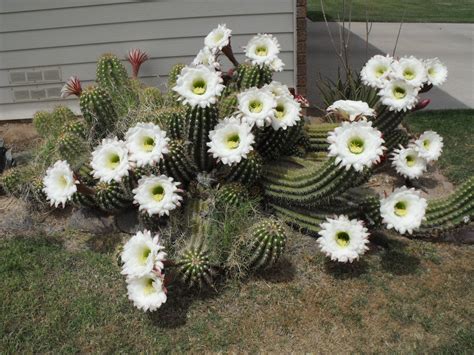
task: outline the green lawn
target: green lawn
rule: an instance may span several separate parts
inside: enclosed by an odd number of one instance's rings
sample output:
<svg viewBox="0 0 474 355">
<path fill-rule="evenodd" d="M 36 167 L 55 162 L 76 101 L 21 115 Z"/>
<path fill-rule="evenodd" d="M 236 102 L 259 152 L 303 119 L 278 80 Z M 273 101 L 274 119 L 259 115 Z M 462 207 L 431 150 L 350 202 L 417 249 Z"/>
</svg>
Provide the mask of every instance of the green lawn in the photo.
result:
<svg viewBox="0 0 474 355">
<path fill-rule="evenodd" d="M 410 130 L 416 133 L 421 133 L 426 130 L 433 130 L 440 134 L 444 140 L 444 146 L 443 153 L 437 164 L 452 183 L 458 184 L 464 181 L 469 177 L 474 175 L 474 110 L 441 110 L 439 111 L 422 111 L 412 115 L 406 120 L 408 126 Z"/>
<path fill-rule="evenodd" d="M 400 22 L 404 15 L 404 22 L 461 22 L 470 23 L 474 22 L 474 0 L 400 0 L 396 1 L 392 0 L 345 0 L 345 16 L 343 16 L 343 0 L 323 0 L 324 7 L 328 20 L 335 21 L 342 18 L 349 19 L 349 4 L 352 4 L 352 21 L 356 22 L 361 21 L 365 22 L 368 14 L 369 21 L 374 22 Z M 313 21 L 323 21 L 323 17 L 321 9 L 320 0 L 308 0 L 308 17 Z"/>
<path fill-rule="evenodd" d="M 61 238 L 32 237 L 0 240 L 0 348 L 2 353 L 68 353 L 72 352 L 125 353 L 151 352 L 162 353 L 192 351 L 251 351 L 264 350 L 277 352 L 312 351 L 327 353 L 344 353 L 355 352 L 378 353 L 390 350 L 397 353 L 469 353 L 473 347 L 474 311 L 468 299 L 474 292 L 472 280 L 473 266 L 469 261 L 474 257 L 474 246 L 439 245 L 402 238 L 381 240 L 385 248 L 373 244 L 369 254 L 360 262 L 345 268 L 331 263 L 316 250 L 313 238 L 299 236 L 291 241 L 288 255 L 283 268 L 251 279 L 239 285 L 229 285 L 220 292 L 184 293 L 177 289 L 170 289 L 168 302 L 157 312 L 151 315 L 135 310 L 125 295 L 125 284 L 112 252 L 106 253 L 87 249 L 99 241 L 89 242 L 72 250 L 66 249 Z"/>
</svg>

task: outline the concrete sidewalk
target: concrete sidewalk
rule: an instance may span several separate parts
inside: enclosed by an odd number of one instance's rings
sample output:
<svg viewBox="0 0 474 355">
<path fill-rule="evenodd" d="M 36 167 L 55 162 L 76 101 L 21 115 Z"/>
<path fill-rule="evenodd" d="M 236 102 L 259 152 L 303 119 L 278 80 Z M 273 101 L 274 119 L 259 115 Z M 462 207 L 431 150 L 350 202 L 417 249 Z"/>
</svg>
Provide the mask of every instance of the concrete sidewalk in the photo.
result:
<svg viewBox="0 0 474 355">
<path fill-rule="evenodd" d="M 448 66 L 448 80 L 439 88 L 435 88 L 424 96 L 431 98 L 432 102 L 428 108 L 434 109 L 447 108 L 474 108 L 474 24 L 415 23 L 407 23 L 403 25 L 395 56 L 413 55 L 420 58 L 437 57 Z M 325 22 L 313 22 L 307 19 L 308 41 L 308 89 L 310 102 L 319 106 L 322 104 L 316 84 L 320 73 L 325 77 L 333 79 L 337 78 L 337 69 L 340 63 L 335 54 L 334 48 L 330 40 Z M 350 31 L 350 61 L 352 68 L 359 70 L 363 66 L 367 59 L 376 54 L 392 54 L 399 27 L 398 23 L 373 23 L 371 32 L 369 36 L 369 46 L 366 52 L 366 23 L 352 23 Z M 339 45 L 339 34 L 343 24 L 333 22 L 328 24 L 337 47 Z"/>
</svg>

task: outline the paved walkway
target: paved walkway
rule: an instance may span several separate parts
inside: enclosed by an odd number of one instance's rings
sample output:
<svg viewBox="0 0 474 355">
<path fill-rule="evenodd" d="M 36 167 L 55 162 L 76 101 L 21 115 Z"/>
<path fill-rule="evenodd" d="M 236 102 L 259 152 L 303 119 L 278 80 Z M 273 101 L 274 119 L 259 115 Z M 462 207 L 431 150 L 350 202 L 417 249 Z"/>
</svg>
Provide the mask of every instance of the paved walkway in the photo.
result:
<svg viewBox="0 0 474 355">
<path fill-rule="evenodd" d="M 474 108 L 474 24 L 408 23 L 403 25 L 395 56 L 412 55 L 421 58 L 437 57 L 448 66 L 448 81 L 439 88 L 435 88 L 424 96 L 432 98 L 431 109 L 444 108 Z M 320 73 L 333 79 L 336 77 L 339 63 L 329 36 L 326 24 L 322 22 L 313 22 L 308 20 L 308 74 L 309 96 L 311 103 L 321 104 L 316 86 L 316 82 Z M 350 61 L 353 68 L 361 68 L 368 58 L 376 54 L 392 54 L 400 24 L 392 23 L 373 23 L 369 39 L 368 51 L 366 56 L 366 29 L 365 23 L 352 23 L 350 41 Z M 339 43 L 339 35 L 342 25 L 338 23 L 328 23 L 337 46 Z"/>
</svg>

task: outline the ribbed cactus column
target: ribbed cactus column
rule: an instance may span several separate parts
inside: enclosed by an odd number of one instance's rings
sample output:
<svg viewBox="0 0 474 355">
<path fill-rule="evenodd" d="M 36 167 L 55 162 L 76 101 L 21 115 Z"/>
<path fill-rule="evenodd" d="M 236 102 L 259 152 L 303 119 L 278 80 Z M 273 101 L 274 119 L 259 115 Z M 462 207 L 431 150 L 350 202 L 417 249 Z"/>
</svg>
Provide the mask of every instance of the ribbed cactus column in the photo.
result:
<svg viewBox="0 0 474 355">
<path fill-rule="evenodd" d="M 112 132 L 118 120 L 118 116 L 111 99 L 110 95 L 102 88 L 96 86 L 92 86 L 85 89 L 80 96 L 80 106 L 85 121 L 93 133 L 93 137 L 97 139 L 103 138 L 110 132 Z"/>
<path fill-rule="evenodd" d="M 263 85 L 271 83 L 272 79 L 272 73 L 271 69 L 267 66 L 262 66 L 253 65 L 248 63 L 240 64 L 236 71 L 235 80 L 237 84 L 238 89 L 242 90 L 247 89 L 253 87 L 262 87 Z"/>
<path fill-rule="evenodd" d="M 159 165 L 160 172 L 168 176 L 172 177 L 176 180 L 186 185 L 196 176 L 196 169 L 193 163 L 189 158 L 187 151 L 188 144 L 181 140 L 170 140 L 168 147 L 169 151 L 160 162 Z"/>
<path fill-rule="evenodd" d="M 113 181 L 109 183 L 100 182 L 95 186 L 96 194 L 95 193 L 96 204 L 104 211 L 110 213 L 114 213 L 119 211 L 128 206 L 131 206 L 131 201 L 127 195 L 126 191 L 123 188 L 120 183 Z"/>
<path fill-rule="evenodd" d="M 160 109 L 153 112 L 152 116 L 152 121 L 166 131 L 168 137 L 172 139 L 185 139 L 185 133 L 186 111 L 183 107 L 164 107 Z"/>
<path fill-rule="evenodd" d="M 183 222 L 188 225 L 190 236 L 189 244 L 180 252 L 177 260 L 178 272 L 181 279 L 190 287 L 196 286 L 201 287 L 205 285 L 212 285 L 214 268 L 210 260 L 210 255 L 206 246 L 209 230 L 209 219 L 205 218 L 209 211 L 209 206 L 208 201 L 198 198 L 194 198 L 187 202 L 184 214 Z"/>
<path fill-rule="evenodd" d="M 34 114 L 33 119 L 33 124 L 35 128 L 38 133 L 42 138 L 46 138 L 50 136 L 54 131 L 53 121 L 51 113 L 44 111 L 39 111 Z"/>
<path fill-rule="evenodd" d="M 212 267 L 209 261 L 209 257 L 207 252 L 199 248 L 191 247 L 182 252 L 181 256 L 177 259 L 178 270 L 183 281 L 190 287 L 198 286 L 202 288 L 205 284 L 212 285 Z"/>
<path fill-rule="evenodd" d="M 154 110 L 162 107 L 164 103 L 164 98 L 162 93 L 159 88 L 155 87 L 147 87 L 140 90 L 139 95 L 140 105 L 145 108 Z"/>
<path fill-rule="evenodd" d="M 283 253 L 285 248 L 287 237 L 283 226 L 277 221 L 273 219 L 268 219 L 258 223 L 259 224 L 255 226 L 252 234 L 252 238 L 247 249 L 250 253 L 250 267 L 258 269 L 268 267 L 274 264 L 280 257 Z"/>
<path fill-rule="evenodd" d="M 191 142 L 190 147 L 190 153 L 196 165 L 200 171 L 210 171 L 216 163 L 208 151 L 207 143 L 209 140 L 209 132 L 215 127 L 218 122 L 218 111 L 216 106 L 212 106 L 203 108 L 197 106 L 193 108 L 189 108 L 186 119 L 187 119 L 186 126 L 186 133 L 187 139 Z"/>
<path fill-rule="evenodd" d="M 474 177 L 472 177 L 456 189 L 456 191 L 447 197 L 429 201 L 425 217 L 426 217 L 418 231 L 414 234 L 421 236 L 437 236 L 443 233 L 468 224 L 472 224 L 474 220 Z"/>
<path fill-rule="evenodd" d="M 219 106 L 218 111 L 219 109 L 219 116 L 221 119 L 223 118 L 232 116 L 237 110 L 238 106 L 238 103 L 237 94 L 234 93 L 220 100 Z"/>
<path fill-rule="evenodd" d="M 172 106 L 177 107 L 181 106 L 181 102 L 178 99 L 178 95 L 173 89 L 176 85 L 177 80 L 182 70 L 185 66 L 184 64 L 179 63 L 174 65 L 168 75 L 168 80 L 167 84 L 168 88 L 168 91 L 166 99 L 167 106 Z"/>
<path fill-rule="evenodd" d="M 245 186 L 240 183 L 234 183 L 230 183 L 222 185 L 218 190 L 216 196 L 216 202 L 219 207 L 224 208 L 229 205 L 232 206 L 239 206 L 243 202 L 249 198 L 249 191 Z"/>
<path fill-rule="evenodd" d="M 108 53 L 102 55 L 99 59 L 97 63 L 97 82 L 100 86 L 108 91 L 110 94 L 122 91 L 130 86 L 130 82 L 129 77 L 127 71 L 119 58 L 113 54 Z"/>
<path fill-rule="evenodd" d="M 257 151 L 253 151 L 248 154 L 246 159 L 242 159 L 239 163 L 236 164 L 231 167 L 229 173 L 226 178 L 227 181 L 233 181 L 238 182 L 249 185 L 255 183 L 261 177 L 264 163 L 263 159 Z"/>
</svg>

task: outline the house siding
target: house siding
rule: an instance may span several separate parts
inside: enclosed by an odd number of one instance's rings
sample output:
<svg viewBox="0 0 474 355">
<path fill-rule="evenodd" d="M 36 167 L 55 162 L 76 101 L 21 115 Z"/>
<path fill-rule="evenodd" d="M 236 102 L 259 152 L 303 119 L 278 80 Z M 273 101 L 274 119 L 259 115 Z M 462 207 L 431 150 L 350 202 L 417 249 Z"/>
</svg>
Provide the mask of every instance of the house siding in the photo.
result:
<svg viewBox="0 0 474 355">
<path fill-rule="evenodd" d="M 64 82 L 72 75 L 78 75 L 84 86 L 95 81 L 95 66 L 97 58 L 104 52 L 111 52 L 123 58 L 130 48 L 139 48 L 147 52 L 151 58 L 141 67 L 140 78 L 147 84 L 165 88 L 168 73 L 172 65 L 178 62 L 189 63 L 203 45 L 203 37 L 219 23 L 225 23 L 233 30 L 232 45 L 239 61 L 244 59 L 242 47 L 252 35 L 262 32 L 272 33 L 277 36 L 282 48 L 281 58 L 286 63 L 284 71 L 275 75 L 275 79 L 283 82 L 290 86 L 296 86 L 297 71 L 296 46 L 296 0 L 157 0 L 153 1 L 109 0 L 2 0 L 0 4 L 0 120 L 30 118 L 36 110 L 49 109 L 60 103 L 67 104 L 78 113 L 77 99 L 61 99 L 57 97 Z"/>
</svg>

